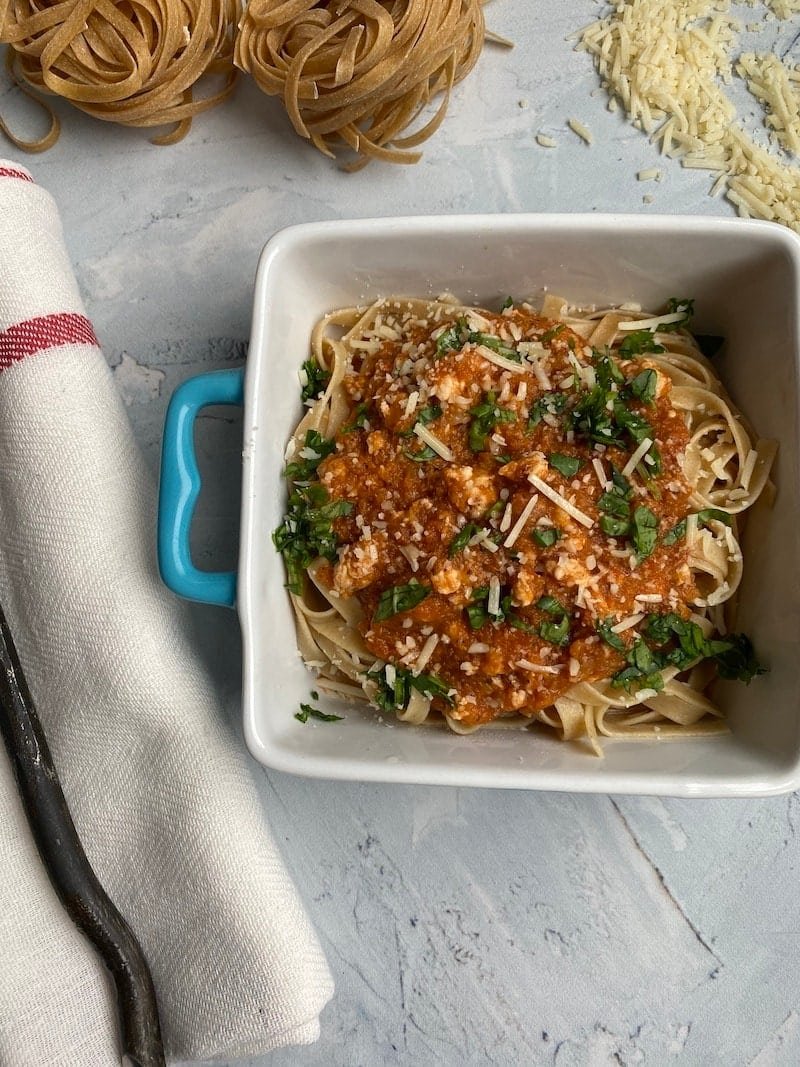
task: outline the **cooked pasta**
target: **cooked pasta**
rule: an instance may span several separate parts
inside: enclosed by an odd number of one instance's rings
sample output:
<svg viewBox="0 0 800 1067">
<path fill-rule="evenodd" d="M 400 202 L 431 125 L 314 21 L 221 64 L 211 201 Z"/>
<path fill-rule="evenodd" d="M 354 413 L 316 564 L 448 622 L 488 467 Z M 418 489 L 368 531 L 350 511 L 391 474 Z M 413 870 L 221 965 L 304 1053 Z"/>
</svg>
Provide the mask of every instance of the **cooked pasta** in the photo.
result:
<svg viewBox="0 0 800 1067">
<path fill-rule="evenodd" d="M 443 722 L 457 732 L 537 721 L 567 740 L 586 737 L 599 752 L 598 737 L 685 737 L 724 731 L 723 715 L 707 693 L 716 676 L 749 680 L 760 671 L 748 638 L 732 632 L 732 610 L 743 567 L 739 538 L 742 516 L 764 491 L 777 446 L 749 431 L 690 332 L 691 300 L 672 300 L 664 313 L 650 314 L 634 305 L 584 310 L 550 294 L 541 309 L 508 303 L 500 313 L 462 306 L 449 296 L 433 302 L 392 298 L 331 313 L 316 326 L 301 377 L 307 410 L 288 448 L 289 505 L 274 541 L 284 557 L 302 657 L 332 692 L 366 701 L 408 723 Z"/>
</svg>

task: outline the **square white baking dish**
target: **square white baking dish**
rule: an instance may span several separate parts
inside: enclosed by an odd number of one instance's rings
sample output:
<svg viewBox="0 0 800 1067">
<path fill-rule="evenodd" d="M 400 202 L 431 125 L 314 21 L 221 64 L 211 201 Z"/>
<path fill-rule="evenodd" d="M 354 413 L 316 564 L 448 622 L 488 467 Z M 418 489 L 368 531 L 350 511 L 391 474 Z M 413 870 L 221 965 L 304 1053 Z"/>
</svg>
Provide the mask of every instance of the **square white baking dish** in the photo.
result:
<svg viewBox="0 0 800 1067">
<path fill-rule="evenodd" d="M 798 581 L 798 394 L 800 238 L 770 223 L 684 217 L 555 215 L 501 215 L 406 218 L 333 222 L 292 227 L 276 234 L 265 247 L 258 270 L 245 389 L 243 500 L 238 602 L 244 641 L 244 728 L 248 747 L 257 760 L 275 769 L 303 775 L 375 781 L 707 797 L 777 794 L 800 787 L 800 675 L 796 642 L 800 631 L 800 585 Z M 670 295 L 695 298 L 697 332 L 723 335 L 728 341 L 718 369 L 733 398 L 763 435 L 781 441 L 774 477 L 779 487 L 774 508 L 753 513 L 745 535 L 745 571 L 738 627 L 749 633 L 771 671 L 748 686 L 723 683 L 716 695 L 729 716 L 731 735 L 686 741 L 606 742 L 604 759 L 535 731 L 486 730 L 465 738 L 440 729 L 396 723 L 363 706 L 346 707 L 322 697 L 318 706 L 344 714 L 343 722 L 300 724 L 293 715 L 315 684 L 299 657 L 282 562 L 270 539 L 285 507 L 284 447 L 301 413 L 297 371 L 307 355 L 312 327 L 326 311 L 391 294 L 433 296 L 447 290 L 476 305 L 496 306 L 507 296 L 536 298 L 546 287 L 579 303 L 639 301 L 643 306 L 661 306 Z"/>
</svg>

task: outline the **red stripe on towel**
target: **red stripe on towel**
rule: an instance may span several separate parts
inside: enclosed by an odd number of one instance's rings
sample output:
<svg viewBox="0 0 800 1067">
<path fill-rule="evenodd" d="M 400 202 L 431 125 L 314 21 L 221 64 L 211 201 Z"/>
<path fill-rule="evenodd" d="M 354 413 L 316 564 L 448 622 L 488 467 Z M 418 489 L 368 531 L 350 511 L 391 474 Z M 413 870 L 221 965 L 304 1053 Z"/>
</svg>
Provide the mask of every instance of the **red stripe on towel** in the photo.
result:
<svg viewBox="0 0 800 1067">
<path fill-rule="evenodd" d="M 65 344 L 87 344 L 97 346 L 98 342 L 91 324 L 85 316 L 74 313 L 57 313 L 29 320 L 12 326 L 0 333 L 0 372 L 28 356 L 46 349 Z"/>
<path fill-rule="evenodd" d="M 0 166 L 0 177 L 9 177 L 16 178 L 33 183 L 34 179 L 28 174 L 23 171 L 11 168 Z"/>
</svg>

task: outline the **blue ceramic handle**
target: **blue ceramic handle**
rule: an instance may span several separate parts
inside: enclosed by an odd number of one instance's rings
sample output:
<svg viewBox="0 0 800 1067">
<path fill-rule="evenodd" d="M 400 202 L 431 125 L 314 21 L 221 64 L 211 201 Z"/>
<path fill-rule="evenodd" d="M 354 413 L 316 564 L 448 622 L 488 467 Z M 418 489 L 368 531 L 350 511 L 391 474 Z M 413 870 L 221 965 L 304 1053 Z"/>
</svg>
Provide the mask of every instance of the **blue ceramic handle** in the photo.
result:
<svg viewBox="0 0 800 1067">
<path fill-rule="evenodd" d="M 236 572 L 208 572 L 197 569 L 192 562 L 189 544 L 190 528 L 201 484 L 194 446 L 194 424 L 200 409 L 210 405 L 243 405 L 244 369 L 238 368 L 199 375 L 182 383 L 175 391 L 168 406 L 163 439 L 158 514 L 158 560 L 162 579 L 171 590 L 185 598 L 202 602 L 233 607 L 236 599 Z"/>
</svg>

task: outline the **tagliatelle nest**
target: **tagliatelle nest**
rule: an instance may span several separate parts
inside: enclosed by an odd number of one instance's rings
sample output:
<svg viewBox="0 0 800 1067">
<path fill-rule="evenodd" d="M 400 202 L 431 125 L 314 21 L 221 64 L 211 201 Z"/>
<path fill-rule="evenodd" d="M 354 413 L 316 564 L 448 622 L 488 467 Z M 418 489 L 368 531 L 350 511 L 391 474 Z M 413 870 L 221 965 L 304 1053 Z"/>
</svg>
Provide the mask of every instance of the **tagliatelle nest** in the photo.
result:
<svg viewBox="0 0 800 1067">
<path fill-rule="evenodd" d="M 241 8 L 237 0 L 23 0 L 0 0 L 0 42 L 11 45 L 7 62 L 16 80 L 63 98 L 94 117 L 140 128 L 174 124 L 172 131 L 153 140 L 160 144 L 172 144 L 186 134 L 195 115 L 214 106 L 231 94 L 237 73 L 233 65 L 233 33 Z M 223 76 L 222 88 L 202 99 L 195 98 L 192 87 L 206 74 Z M 38 151 L 50 146 L 59 134 L 55 116 L 49 134 L 38 142 L 27 143 L 11 136 L 19 146 Z"/>
<path fill-rule="evenodd" d="M 414 149 L 437 130 L 446 113 L 451 88 L 468 74 L 478 60 L 486 34 L 480 0 L 341 0 L 317 3 L 307 0 L 251 0 L 241 23 L 235 51 L 235 64 L 253 76 L 264 93 L 281 97 L 296 131 L 329 157 L 344 143 L 361 157 L 351 168 L 355 169 L 374 159 L 415 164 L 421 156 Z M 433 117 L 413 133 L 403 135 L 434 96 L 441 93 L 443 98 Z"/>
</svg>

